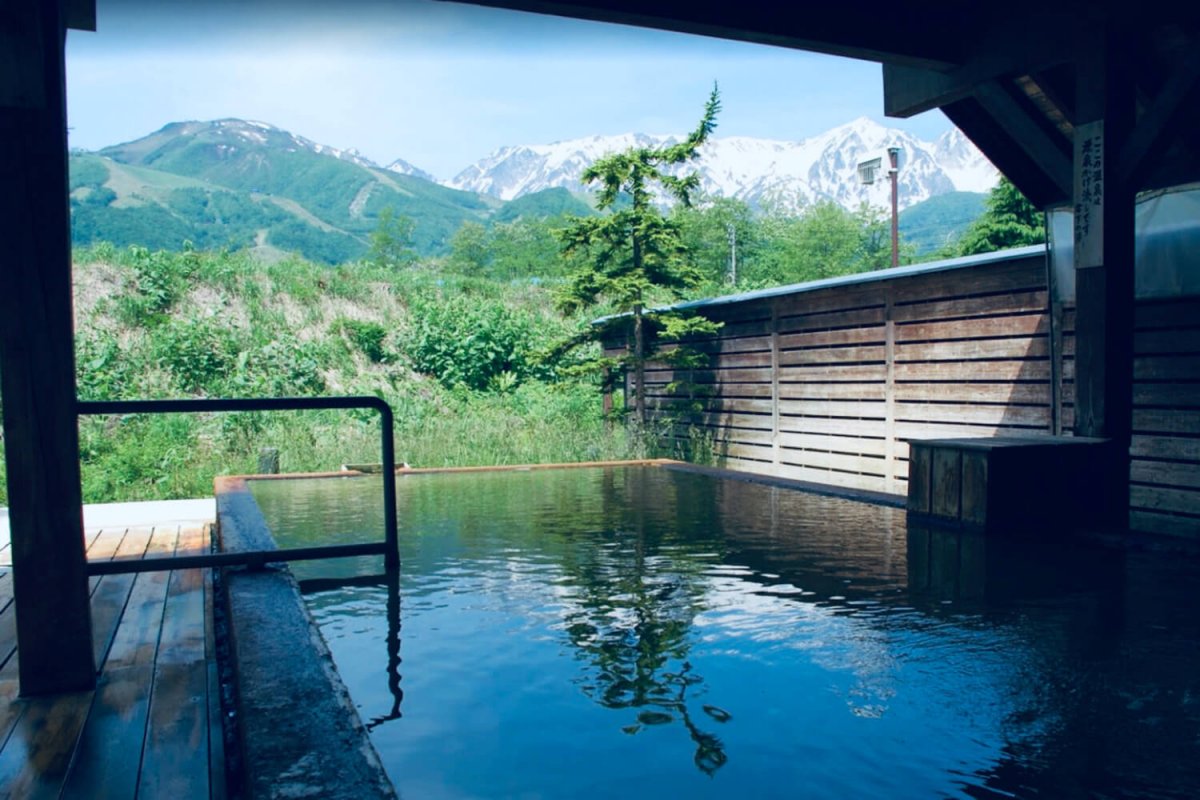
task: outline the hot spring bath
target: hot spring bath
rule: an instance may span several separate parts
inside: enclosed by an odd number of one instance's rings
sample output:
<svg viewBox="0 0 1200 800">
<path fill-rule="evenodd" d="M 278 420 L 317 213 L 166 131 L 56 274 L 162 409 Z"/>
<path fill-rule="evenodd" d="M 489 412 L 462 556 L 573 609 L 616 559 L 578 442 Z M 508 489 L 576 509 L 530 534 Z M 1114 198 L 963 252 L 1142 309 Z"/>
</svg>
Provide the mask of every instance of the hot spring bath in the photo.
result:
<svg viewBox="0 0 1200 800">
<path fill-rule="evenodd" d="M 293 565 L 312 611 L 395 786 L 409 798 L 525 797 L 1184 797 L 1200 793 L 1200 619 L 1196 612 L 1197 564 L 1156 555 L 906 528 L 903 510 L 667 467 L 630 467 L 407 475 L 397 479 L 401 554 L 399 631 L 389 629 L 389 594 L 378 559 Z M 376 539 L 383 527 L 378 479 L 255 481 L 251 487 L 280 547 Z"/>
</svg>

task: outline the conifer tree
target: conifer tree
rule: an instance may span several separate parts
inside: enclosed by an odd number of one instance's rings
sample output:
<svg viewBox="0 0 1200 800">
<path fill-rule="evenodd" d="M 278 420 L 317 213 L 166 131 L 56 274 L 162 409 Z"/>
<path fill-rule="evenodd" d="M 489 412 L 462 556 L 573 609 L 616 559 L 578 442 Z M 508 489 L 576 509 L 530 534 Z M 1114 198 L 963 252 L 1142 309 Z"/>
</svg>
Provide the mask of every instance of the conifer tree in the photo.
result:
<svg viewBox="0 0 1200 800">
<path fill-rule="evenodd" d="M 597 208 L 605 214 L 595 217 L 574 217 L 559 234 L 563 254 L 580 265 L 560 295 L 559 306 L 567 313 L 607 301 L 617 312 L 631 315 L 634 349 L 623 365 L 634 369 L 636 419 L 641 426 L 646 420 L 645 387 L 645 364 L 648 359 L 646 321 L 651 315 L 670 338 L 716 329 L 708 320 L 646 310 L 648 302 L 679 298 L 683 291 L 701 285 L 705 276 L 689 257 L 678 222 L 665 216 L 657 207 L 655 190 L 659 188 L 687 207 L 700 183 L 695 172 L 679 178 L 666 170 L 693 159 L 715 128 L 720 105 L 718 86 L 714 85 L 699 124 L 682 143 L 657 147 L 636 147 L 600 158 L 582 174 L 583 183 L 599 185 Z"/>
<path fill-rule="evenodd" d="M 997 186 L 993 188 L 987 197 L 985 211 L 965 232 L 959 246 L 959 255 L 968 255 L 991 252 L 1003 249 L 1043 243 L 1046 239 L 1044 214 L 1031 203 L 1007 178 L 1002 176 Z"/>
</svg>

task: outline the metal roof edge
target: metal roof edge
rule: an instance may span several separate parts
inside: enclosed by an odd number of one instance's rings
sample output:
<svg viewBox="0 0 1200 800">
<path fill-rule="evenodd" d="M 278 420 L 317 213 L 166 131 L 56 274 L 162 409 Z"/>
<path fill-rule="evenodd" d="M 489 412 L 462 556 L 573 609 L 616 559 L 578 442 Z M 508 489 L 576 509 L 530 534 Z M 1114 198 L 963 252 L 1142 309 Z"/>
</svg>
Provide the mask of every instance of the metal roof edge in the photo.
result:
<svg viewBox="0 0 1200 800">
<path fill-rule="evenodd" d="M 1046 243 L 988 253 L 859 273 L 717 297 L 691 301 L 656 308 L 652 311 L 691 310 L 753 301 L 838 287 L 974 267 L 984 264 L 1005 262 L 1046 255 L 1048 251 Z M 591 325 L 599 325 L 629 314 L 625 313 L 609 315 L 593 320 Z"/>
</svg>

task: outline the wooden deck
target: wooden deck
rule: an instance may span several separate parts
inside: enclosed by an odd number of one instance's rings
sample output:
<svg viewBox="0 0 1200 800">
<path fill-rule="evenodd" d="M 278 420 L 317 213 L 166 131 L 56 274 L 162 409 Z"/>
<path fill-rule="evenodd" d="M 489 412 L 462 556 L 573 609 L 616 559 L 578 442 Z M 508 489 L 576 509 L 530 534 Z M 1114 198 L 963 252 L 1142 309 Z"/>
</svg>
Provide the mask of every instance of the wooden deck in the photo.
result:
<svg viewBox="0 0 1200 800">
<path fill-rule="evenodd" d="M 225 796 L 224 762 L 216 663 L 213 644 L 211 571 L 195 569 L 91 578 L 91 603 L 95 660 L 100 667 L 95 691 L 26 699 L 18 697 L 16 632 L 9 542 L 0 540 L 0 797 L 134 798 L 220 798 Z M 89 560 L 208 552 L 208 526 L 174 524 L 155 527 L 106 528 L 87 532 Z"/>
</svg>

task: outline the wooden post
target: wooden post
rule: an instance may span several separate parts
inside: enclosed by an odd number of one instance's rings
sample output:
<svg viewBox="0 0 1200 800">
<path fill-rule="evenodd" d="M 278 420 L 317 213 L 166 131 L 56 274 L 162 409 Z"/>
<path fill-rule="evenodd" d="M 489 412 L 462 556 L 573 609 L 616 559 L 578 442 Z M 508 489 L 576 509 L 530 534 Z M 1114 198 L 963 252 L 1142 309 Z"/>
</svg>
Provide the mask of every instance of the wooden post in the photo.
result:
<svg viewBox="0 0 1200 800">
<path fill-rule="evenodd" d="M 280 470 L 280 452 L 278 448 L 272 447 L 265 447 L 260 449 L 258 457 L 258 474 L 279 474 Z"/>
<path fill-rule="evenodd" d="M 1075 254 L 1077 315 L 1076 334 L 1076 406 L 1075 435 L 1111 439 L 1113 464 L 1099 496 L 1109 500 L 1108 510 L 1125 521 L 1129 495 L 1129 449 L 1132 421 L 1134 274 L 1134 191 L 1120 179 L 1119 156 L 1132 130 L 1135 110 L 1133 89 L 1116 33 L 1098 34 L 1079 56 L 1074 165 Z"/>
<path fill-rule="evenodd" d="M 895 368 L 896 342 L 895 323 L 893 319 L 893 302 L 894 290 L 890 284 L 886 288 L 885 311 L 885 355 L 886 373 L 884 389 L 885 432 L 884 445 L 885 490 L 889 492 L 895 492 L 897 488 L 896 469 L 898 444 L 896 434 Z"/>
<path fill-rule="evenodd" d="M 781 459 L 780 424 L 780 349 L 779 318 L 779 300 L 774 298 L 771 302 L 770 341 L 771 376 L 772 448 L 772 463 L 776 476 L 780 473 L 782 464 Z"/>
<path fill-rule="evenodd" d="M 64 65 L 65 31 L 61 4 L 55 0 L 13 0 L 0 17 L 0 47 L 21 59 L 20 68 L 0 80 L 4 85 L 0 97 L 0 242 L 0 389 L 2 393 L 21 694 L 34 695 L 92 688 L 95 680 L 82 518 L 74 369 Z"/>
</svg>

